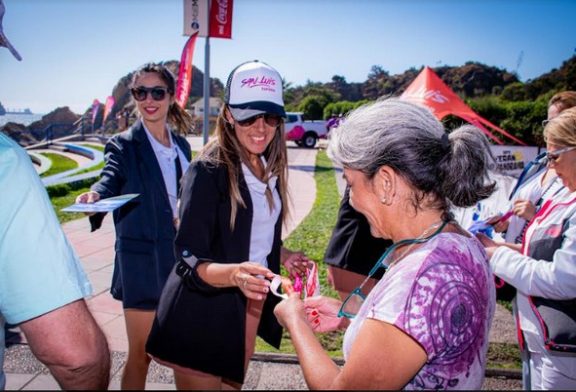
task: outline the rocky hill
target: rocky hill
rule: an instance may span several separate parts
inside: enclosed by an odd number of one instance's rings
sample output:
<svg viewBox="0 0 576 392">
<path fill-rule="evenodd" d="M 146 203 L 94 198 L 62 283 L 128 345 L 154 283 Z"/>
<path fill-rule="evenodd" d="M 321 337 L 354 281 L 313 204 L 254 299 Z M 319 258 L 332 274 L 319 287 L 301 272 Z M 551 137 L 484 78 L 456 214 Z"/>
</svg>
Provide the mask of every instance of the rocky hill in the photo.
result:
<svg viewBox="0 0 576 392">
<path fill-rule="evenodd" d="M 27 126 L 13 122 L 9 122 L 0 128 L 0 130 L 15 140 L 23 146 L 37 143 L 46 137 L 46 131 L 48 126 L 52 125 L 52 137 L 57 138 L 71 134 L 77 126 L 77 121 L 82 117 L 72 112 L 68 107 L 60 107 L 42 117 L 40 120 L 32 123 Z"/>
<path fill-rule="evenodd" d="M 4 115 L 6 114 L 6 110 L 5 109 L 1 103 L 0 101 L 0 115 Z"/>
</svg>

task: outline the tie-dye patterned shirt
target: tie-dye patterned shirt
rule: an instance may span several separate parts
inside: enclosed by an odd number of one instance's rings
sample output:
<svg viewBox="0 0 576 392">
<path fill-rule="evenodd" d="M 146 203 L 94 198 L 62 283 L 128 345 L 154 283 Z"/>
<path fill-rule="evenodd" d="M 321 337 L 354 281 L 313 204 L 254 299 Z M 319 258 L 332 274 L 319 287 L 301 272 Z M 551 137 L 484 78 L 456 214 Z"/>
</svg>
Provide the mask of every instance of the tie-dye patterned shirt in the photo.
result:
<svg viewBox="0 0 576 392">
<path fill-rule="evenodd" d="M 478 240 L 453 233 L 441 233 L 411 252 L 408 256 L 392 266 L 369 294 L 358 314 L 353 320 L 344 337 L 344 357 L 348 356 L 364 320 L 368 318 L 384 321 L 395 326 L 409 335 L 424 348 L 427 354 L 427 362 L 404 389 L 480 389 L 483 385 L 489 330 L 495 307 L 495 293 L 494 282 L 484 249 Z"/>
</svg>

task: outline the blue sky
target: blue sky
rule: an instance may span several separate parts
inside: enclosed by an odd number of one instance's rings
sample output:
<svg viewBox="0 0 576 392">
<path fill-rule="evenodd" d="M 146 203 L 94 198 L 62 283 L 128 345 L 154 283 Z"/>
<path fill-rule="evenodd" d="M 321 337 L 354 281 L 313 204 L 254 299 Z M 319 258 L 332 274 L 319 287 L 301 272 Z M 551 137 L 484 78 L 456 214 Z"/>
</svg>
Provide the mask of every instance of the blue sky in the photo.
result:
<svg viewBox="0 0 576 392">
<path fill-rule="evenodd" d="M 560 0 L 234 0 L 233 40 L 210 39 L 210 75 L 224 82 L 230 70 L 244 60 L 259 59 L 273 65 L 292 85 L 302 85 L 309 81 L 329 82 L 334 74 L 344 76 L 348 82 L 364 82 L 373 65 L 379 65 L 392 74 L 401 73 L 411 67 L 447 65 L 456 66 L 471 60 L 515 71 L 524 82 L 556 68 L 576 53 L 574 26 L 576 18 L 576 1 Z M 23 62 L 17 62 L 5 48 L 0 48 L 0 103 L 11 109 L 28 107 L 38 113 L 45 113 L 61 106 L 68 106 L 77 113 L 84 112 L 95 98 L 103 102 L 121 77 L 148 61 L 178 60 L 187 37 L 182 36 L 183 12 L 182 0 L 5 0 L 4 32 L 23 57 Z M 205 39 L 200 38 L 196 46 L 194 65 L 204 70 Z"/>
</svg>

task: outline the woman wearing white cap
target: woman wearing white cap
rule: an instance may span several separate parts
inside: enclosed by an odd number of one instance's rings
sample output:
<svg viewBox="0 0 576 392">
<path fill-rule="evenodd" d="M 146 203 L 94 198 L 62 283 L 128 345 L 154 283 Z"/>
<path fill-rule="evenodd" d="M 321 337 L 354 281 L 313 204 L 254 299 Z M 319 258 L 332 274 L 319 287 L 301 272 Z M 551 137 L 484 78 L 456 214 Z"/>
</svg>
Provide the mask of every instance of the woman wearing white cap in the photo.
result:
<svg viewBox="0 0 576 392">
<path fill-rule="evenodd" d="M 176 252 L 179 262 L 171 274 L 163 292 L 159 308 L 146 350 L 160 362 L 191 375 L 190 389 L 241 388 L 249 360 L 254 351 L 256 333 L 271 345 L 279 347 L 282 331 L 273 314 L 273 309 L 278 300 L 270 294 L 270 279 L 280 272 L 280 261 L 291 272 L 304 271 L 309 260 L 300 253 L 287 250 L 281 246 L 281 226 L 288 213 L 287 192 L 287 156 L 283 125 L 284 107 L 282 95 L 282 79 L 276 70 L 262 62 L 254 61 L 242 64 L 232 71 L 227 82 L 226 101 L 217 121 L 215 138 L 200 153 L 184 177 L 180 211 L 181 224 L 175 242 Z"/>
</svg>

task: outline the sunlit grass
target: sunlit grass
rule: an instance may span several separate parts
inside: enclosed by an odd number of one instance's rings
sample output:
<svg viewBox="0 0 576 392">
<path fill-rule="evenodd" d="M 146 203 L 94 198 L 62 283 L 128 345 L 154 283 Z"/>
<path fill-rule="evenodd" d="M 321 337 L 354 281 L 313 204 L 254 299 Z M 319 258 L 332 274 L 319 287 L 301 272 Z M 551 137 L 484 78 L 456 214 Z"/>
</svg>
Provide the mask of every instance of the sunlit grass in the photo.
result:
<svg viewBox="0 0 576 392">
<path fill-rule="evenodd" d="M 41 177 L 46 177 L 63 172 L 74 169 L 78 167 L 78 163 L 74 160 L 60 154 L 48 152 L 39 153 L 44 156 L 52 162 L 50 168 L 45 172 L 41 174 Z"/>
<path fill-rule="evenodd" d="M 334 170 L 331 162 L 324 151 L 320 150 L 317 155 L 315 166 L 316 200 L 310 213 L 283 243 L 285 247 L 292 250 L 301 250 L 311 259 L 316 262 L 318 267 L 322 295 L 337 297 L 337 293 L 333 289 L 327 280 L 327 269 L 323 259 L 337 216 L 340 200 L 340 196 L 338 192 Z M 332 357 L 342 357 L 342 332 L 330 333 L 318 334 L 322 344 Z M 283 353 L 296 353 L 287 332 L 285 332 L 280 350 Z M 279 352 L 258 337 L 256 348 L 256 352 Z M 284 276 L 287 271 L 283 270 Z"/>
</svg>

